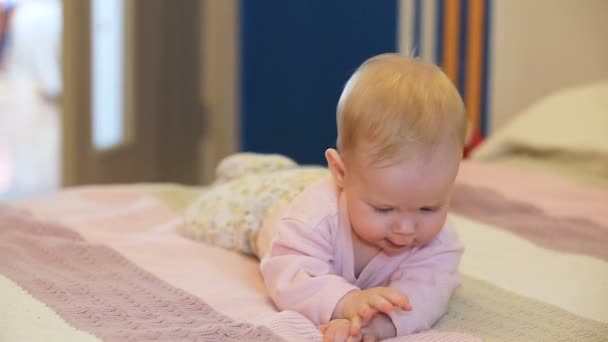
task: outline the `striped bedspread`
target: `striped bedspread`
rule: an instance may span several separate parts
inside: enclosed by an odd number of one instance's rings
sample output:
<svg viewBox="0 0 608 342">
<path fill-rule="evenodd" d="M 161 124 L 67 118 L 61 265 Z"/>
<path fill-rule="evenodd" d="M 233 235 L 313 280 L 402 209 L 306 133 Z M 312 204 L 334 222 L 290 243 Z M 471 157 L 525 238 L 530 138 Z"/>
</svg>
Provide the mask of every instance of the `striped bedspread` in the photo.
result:
<svg viewBox="0 0 608 342">
<path fill-rule="evenodd" d="M 177 234 L 176 230 L 182 223 L 181 213 L 201 189 L 168 184 L 136 185 L 91 186 L 67 189 L 49 196 L 0 206 L 0 341 L 119 341 L 128 340 L 281 341 L 320 340 L 321 336 L 313 324 L 295 312 L 277 312 L 266 293 L 255 260 L 238 254 L 189 240 Z M 453 199 L 451 218 L 466 249 L 461 266 L 463 284 L 454 294 L 448 311 L 432 330 L 394 340 L 405 341 L 608 341 L 608 192 L 586 188 L 553 175 L 466 162 L 459 175 Z"/>
</svg>

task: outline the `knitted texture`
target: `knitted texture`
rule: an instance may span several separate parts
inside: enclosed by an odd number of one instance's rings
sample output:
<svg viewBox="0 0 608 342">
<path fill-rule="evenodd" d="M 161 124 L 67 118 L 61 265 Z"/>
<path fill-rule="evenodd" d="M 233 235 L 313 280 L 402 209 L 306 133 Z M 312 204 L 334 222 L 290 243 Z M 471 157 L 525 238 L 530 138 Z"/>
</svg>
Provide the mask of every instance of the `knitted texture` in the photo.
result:
<svg viewBox="0 0 608 342">
<path fill-rule="evenodd" d="M 583 318 L 561 309 L 555 306 L 516 294 L 475 278 L 463 275 L 463 282 L 461 287 L 456 290 L 451 300 L 448 312 L 433 328 L 438 331 L 454 333 L 459 332 L 481 337 L 485 341 L 573 341 L 608 342 L 608 324 Z"/>
<path fill-rule="evenodd" d="M 32 295 L 45 303 L 76 328 L 87 331 L 109 341 L 119 340 L 224 341 L 281 341 L 266 327 L 237 322 L 218 312 L 200 299 L 170 285 L 132 263 L 112 249 L 102 245 L 88 243 L 77 233 L 59 224 L 41 222 L 25 213 L 0 205 L 0 272 L 17 283 Z"/>
<path fill-rule="evenodd" d="M 608 261 L 608 233 L 608 226 L 597 223 L 586 217 L 559 217 L 548 213 L 529 202 L 507 198 L 502 194 L 489 188 L 472 186 L 467 184 L 457 183 L 454 190 L 451 205 L 452 212 L 471 218 L 514 233 L 540 246 L 568 253 L 577 253 L 599 258 Z"/>
</svg>

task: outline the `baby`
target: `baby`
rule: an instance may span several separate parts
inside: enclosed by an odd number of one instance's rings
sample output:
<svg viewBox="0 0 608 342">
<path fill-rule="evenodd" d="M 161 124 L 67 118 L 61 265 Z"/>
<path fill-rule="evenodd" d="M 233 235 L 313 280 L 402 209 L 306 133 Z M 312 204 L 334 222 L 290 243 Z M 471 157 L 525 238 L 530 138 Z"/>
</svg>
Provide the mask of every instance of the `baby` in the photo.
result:
<svg viewBox="0 0 608 342">
<path fill-rule="evenodd" d="M 363 63 L 347 82 L 339 101 L 337 111 L 338 135 L 337 149 L 328 149 L 325 153 L 330 172 L 321 173 L 318 169 L 301 169 L 310 176 L 299 184 L 296 192 L 274 192 L 279 200 L 259 210 L 262 220 L 240 219 L 234 226 L 251 226 L 240 245 L 251 244 L 251 252 L 260 257 L 262 275 L 270 295 L 278 309 L 297 311 L 318 325 L 326 341 L 367 341 L 405 335 L 428 329 L 446 312 L 451 294 L 460 283 L 458 268 L 463 249 L 453 229 L 446 221 L 453 185 L 462 156 L 467 124 L 465 109 L 459 94 L 447 76 L 436 66 L 395 54 L 384 54 L 372 58 Z M 287 162 L 277 169 L 250 169 L 246 178 L 267 176 L 264 186 L 240 192 L 249 193 L 258 203 L 271 201 L 264 194 L 299 169 Z M 234 173 L 240 157 L 255 160 L 255 155 L 231 156 L 220 168 Z M 243 217 L 251 217 L 255 209 L 247 208 Z M 222 180 L 229 183 L 238 177 Z"/>
</svg>

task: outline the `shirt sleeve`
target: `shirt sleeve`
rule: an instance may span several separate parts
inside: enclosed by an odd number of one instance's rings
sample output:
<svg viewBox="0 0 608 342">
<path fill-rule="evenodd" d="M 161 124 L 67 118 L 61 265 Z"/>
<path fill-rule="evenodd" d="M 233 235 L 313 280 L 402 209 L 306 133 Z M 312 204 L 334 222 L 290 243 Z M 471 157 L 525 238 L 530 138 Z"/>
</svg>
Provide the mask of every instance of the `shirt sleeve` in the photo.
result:
<svg viewBox="0 0 608 342">
<path fill-rule="evenodd" d="M 459 264 L 464 248 L 457 238 L 456 234 L 451 227 L 446 226 L 442 232 L 435 240 L 420 249 L 404 262 L 391 278 L 390 286 L 402 292 L 408 296 L 412 307 L 412 311 L 405 311 L 397 310 L 389 315 L 394 323 L 398 337 L 430 329 L 434 323 L 438 321 L 448 309 L 449 301 L 453 291 L 459 286 L 461 282 L 458 270 Z"/>
<path fill-rule="evenodd" d="M 261 262 L 261 272 L 270 295 L 279 310 L 292 310 L 300 313 L 319 325 L 330 321 L 335 307 L 340 299 L 347 293 L 358 288 L 334 273 L 331 234 L 329 224 L 326 220 L 314 227 L 292 218 L 284 218 L 278 222 L 280 227 L 267 255 Z"/>
</svg>

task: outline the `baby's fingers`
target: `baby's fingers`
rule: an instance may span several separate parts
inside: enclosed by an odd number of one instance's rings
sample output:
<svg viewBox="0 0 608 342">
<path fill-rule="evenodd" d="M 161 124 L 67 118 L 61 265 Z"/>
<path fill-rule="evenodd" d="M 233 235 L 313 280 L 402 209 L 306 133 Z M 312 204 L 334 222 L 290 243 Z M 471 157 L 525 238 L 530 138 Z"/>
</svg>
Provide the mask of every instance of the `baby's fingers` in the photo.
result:
<svg viewBox="0 0 608 342">
<path fill-rule="evenodd" d="M 323 333 L 323 342 L 345 342 L 349 337 L 350 321 L 345 319 L 336 319 L 338 320 L 333 320 L 326 324 L 319 326 Z"/>
<path fill-rule="evenodd" d="M 323 342 L 341 342 L 345 341 L 348 337 L 347 333 L 341 329 L 334 327 L 330 327 L 324 331 Z"/>
<path fill-rule="evenodd" d="M 360 334 L 361 328 L 361 320 L 360 316 L 356 315 L 350 319 L 350 326 L 349 335 L 352 336 L 356 336 Z"/>
<path fill-rule="evenodd" d="M 367 323 L 378 311 L 376 308 L 372 307 L 370 302 L 369 302 L 365 304 L 358 310 L 358 314 L 360 321 L 361 319 L 361 325 L 366 325 Z"/>
<path fill-rule="evenodd" d="M 347 325 L 341 325 L 335 329 L 333 333 L 333 336 L 332 341 L 341 342 L 347 341 L 349 337 L 349 329 Z"/>
<path fill-rule="evenodd" d="M 390 301 L 385 298 L 381 296 L 375 296 L 370 299 L 369 305 L 374 309 L 377 311 L 382 312 L 386 314 L 390 314 L 393 310 L 394 306 Z"/>
<path fill-rule="evenodd" d="M 406 311 L 408 311 L 412 309 L 408 296 L 405 295 L 394 289 L 386 287 L 384 291 L 381 292 L 382 297 L 383 297 L 395 306 L 396 306 Z"/>
</svg>

